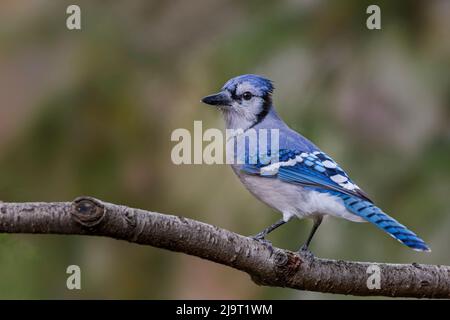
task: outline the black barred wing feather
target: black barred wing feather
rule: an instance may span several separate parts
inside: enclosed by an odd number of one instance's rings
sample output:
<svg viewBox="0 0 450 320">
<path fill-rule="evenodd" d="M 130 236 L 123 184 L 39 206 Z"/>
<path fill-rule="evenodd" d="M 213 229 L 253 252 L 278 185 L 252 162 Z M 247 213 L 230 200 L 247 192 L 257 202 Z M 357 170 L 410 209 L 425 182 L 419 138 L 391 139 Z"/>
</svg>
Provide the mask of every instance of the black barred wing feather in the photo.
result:
<svg viewBox="0 0 450 320">
<path fill-rule="evenodd" d="M 273 156 L 271 162 L 267 161 L 266 164 L 259 162 L 252 164 L 247 163 L 242 166 L 241 170 L 247 173 L 267 177 L 277 178 L 283 181 L 302 185 L 313 189 L 326 190 L 331 190 L 358 197 L 367 201 L 372 202 L 361 188 L 358 187 L 338 165 L 334 160 L 323 152 L 318 150 L 313 152 L 305 152 L 284 149 L 279 152 L 276 163 Z"/>
</svg>

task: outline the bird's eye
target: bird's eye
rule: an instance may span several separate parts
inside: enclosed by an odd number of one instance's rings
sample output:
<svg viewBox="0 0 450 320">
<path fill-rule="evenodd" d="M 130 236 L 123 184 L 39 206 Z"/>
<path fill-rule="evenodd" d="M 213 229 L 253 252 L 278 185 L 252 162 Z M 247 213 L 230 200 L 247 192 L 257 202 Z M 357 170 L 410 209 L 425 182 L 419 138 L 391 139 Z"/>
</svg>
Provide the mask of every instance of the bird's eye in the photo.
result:
<svg viewBox="0 0 450 320">
<path fill-rule="evenodd" d="M 247 91 L 248 92 L 244 92 L 242 95 L 243 99 L 245 100 L 249 100 L 253 97 L 252 93 L 251 93 Z"/>
</svg>

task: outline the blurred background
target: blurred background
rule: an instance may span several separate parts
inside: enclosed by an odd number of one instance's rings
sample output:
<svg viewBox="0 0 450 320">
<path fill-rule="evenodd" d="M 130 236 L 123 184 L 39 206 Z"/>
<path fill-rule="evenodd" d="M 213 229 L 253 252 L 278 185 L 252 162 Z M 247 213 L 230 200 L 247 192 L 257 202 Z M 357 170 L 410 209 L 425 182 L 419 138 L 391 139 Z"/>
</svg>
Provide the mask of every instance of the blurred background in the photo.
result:
<svg viewBox="0 0 450 320">
<path fill-rule="evenodd" d="M 3 0 L 0 5 L 0 199 L 4 201 L 69 201 L 80 195 L 90 195 L 108 201 L 196 219 L 246 235 L 255 234 L 279 218 L 278 214 L 252 197 L 226 165 L 174 165 L 171 161 L 171 132 L 177 128 L 193 129 L 193 120 L 203 120 L 203 128 L 223 127 L 220 113 L 199 103 L 200 98 L 218 89 L 231 77 L 246 73 L 262 74 L 275 81 L 274 102 L 279 113 L 291 127 L 311 139 L 337 161 L 380 207 L 419 234 L 433 248 L 430 254 L 418 253 L 408 249 L 369 224 L 358 224 L 330 218 L 320 228 L 311 248 L 318 257 L 381 262 L 450 264 L 450 33 L 450 1 L 312 1 L 181 1 L 76 1 L 82 12 L 82 31 L 69 31 L 66 27 L 66 8 L 75 1 L 25 0 Z M 274 298 L 299 299 L 354 298 L 349 297 L 256 286 L 245 273 L 193 257 L 110 239 L 77 236 L 11 235 L 0 234 L 0 298 L 28 298 L 241 299 Z M 306 238 L 311 221 L 292 221 L 269 237 L 276 246 L 296 250 Z M 82 290 L 69 291 L 66 287 L 66 267 L 72 264 L 80 265 L 82 273 Z M 366 6 L 377 3 L 381 8 L 382 31 L 366 29 Z"/>
</svg>

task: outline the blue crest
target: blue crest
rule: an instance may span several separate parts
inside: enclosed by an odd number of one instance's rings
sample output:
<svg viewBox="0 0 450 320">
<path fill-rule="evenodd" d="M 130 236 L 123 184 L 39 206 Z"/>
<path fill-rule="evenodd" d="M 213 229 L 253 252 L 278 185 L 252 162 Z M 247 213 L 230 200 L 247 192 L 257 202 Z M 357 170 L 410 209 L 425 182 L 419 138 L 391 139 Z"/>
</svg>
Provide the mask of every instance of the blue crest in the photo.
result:
<svg viewBox="0 0 450 320">
<path fill-rule="evenodd" d="M 260 90 L 262 95 L 271 94 L 274 88 L 273 84 L 271 80 L 261 76 L 252 74 L 247 74 L 245 75 L 241 75 L 231 79 L 224 84 L 222 90 L 227 90 L 231 92 L 235 91 L 238 84 L 241 84 L 247 82 L 254 86 L 255 88 Z"/>
</svg>

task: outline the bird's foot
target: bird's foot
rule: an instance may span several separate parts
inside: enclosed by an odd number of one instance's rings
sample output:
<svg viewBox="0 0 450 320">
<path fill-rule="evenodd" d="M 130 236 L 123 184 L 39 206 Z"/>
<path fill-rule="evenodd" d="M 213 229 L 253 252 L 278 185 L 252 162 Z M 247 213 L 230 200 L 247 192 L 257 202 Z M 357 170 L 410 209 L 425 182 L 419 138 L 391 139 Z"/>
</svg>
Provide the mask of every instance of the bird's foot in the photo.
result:
<svg viewBox="0 0 450 320">
<path fill-rule="evenodd" d="M 304 244 L 298 251 L 299 255 L 303 256 L 309 259 L 313 259 L 314 258 L 314 254 L 311 252 L 306 244 Z"/>
<path fill-rule="evenodd" d="M 266 247 L 267 247 L 270 252 L 270 255 L 272 255 L 274 250 L 272 245 L 271 241 L 268 240 L 264 238 L 265 237 L 257 233 L 257 235 L 250 237 L 254 240 L 260 243 Z"/>
</svg>

